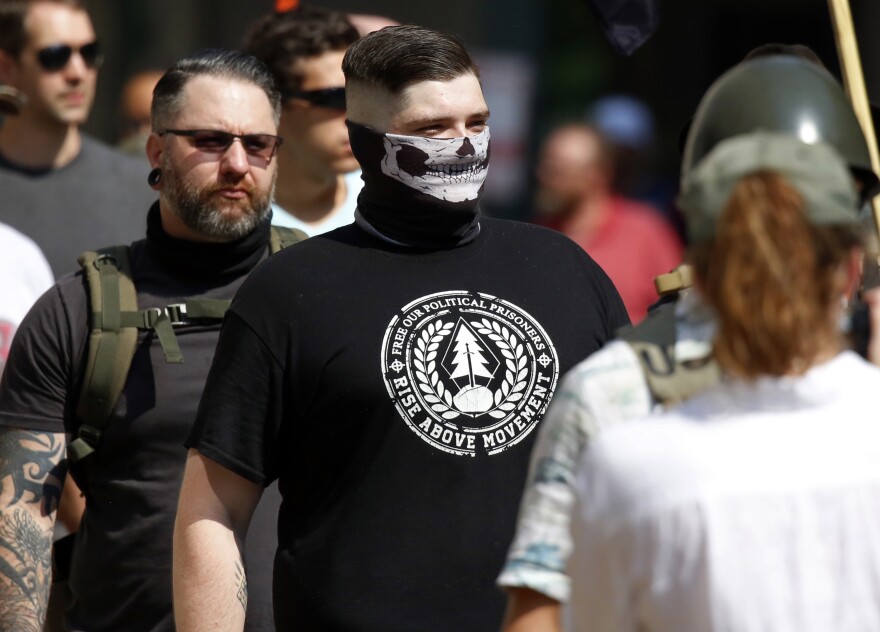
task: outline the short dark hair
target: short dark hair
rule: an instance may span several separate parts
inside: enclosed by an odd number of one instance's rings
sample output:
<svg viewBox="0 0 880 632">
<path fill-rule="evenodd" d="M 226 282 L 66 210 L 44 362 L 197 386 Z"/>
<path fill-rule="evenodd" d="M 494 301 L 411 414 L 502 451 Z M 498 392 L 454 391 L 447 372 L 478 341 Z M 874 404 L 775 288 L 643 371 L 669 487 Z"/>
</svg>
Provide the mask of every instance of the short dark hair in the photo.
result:
<svg viewBox="0 0 880 632">
<path fill-rule="evenodd" d="M 342 66 L 347 82 L 362 82 L 380 87 L 393 94 L 398 94 L 409 85 L 423 81 L 449 81 L 470 72 L 479 77 L 479 71 L 459 38 L 454 34 L 436 31 L 413 25 L 403 25 L 383 28 L 364 37 L 352 45 L 345 54 Z"/>
<path fill-rule="evenodd" d="M 264 62 L 272 73 L 283 95 L 301 88 L 303 78 L 298 64 L 301 60 L 317 56 L 329 51 L 341 51 L 346 49 L 359 38 L 358 32 L 343 13 L 318 7 L 304 5 L 292 11 L 271 13 L 257 20 L 249 29 L 244 39 L 243 50 Z"/>
<path fill-rule="evenodd" d="M 262 89 L 271 104 L 274 119 L 277 126 L 280 115 L 280 94 L 273 78 L 267 67 L 257 58 L 238 51 L 222 49 L 206 49 L 178 61 L 164 74 L 154 88 L 151 112 L 151 120 L 153 131 L 157 131 L 163 128 L 180 107 L 180 101 L 186 84 L 192 79 L 198 76 L 207 76 L 235 80 L 252 84 Z"/>
<path fill-rule="evenodd" d="M 27 43 L 27 34 L 25 26 L 26 17 L 31 5 L 41 2 L 63 5 L 75 10 L 86 11 L 85 6 L 81 0 L 0 0 L 0 50 L 18 58 Z"/>
</svg>

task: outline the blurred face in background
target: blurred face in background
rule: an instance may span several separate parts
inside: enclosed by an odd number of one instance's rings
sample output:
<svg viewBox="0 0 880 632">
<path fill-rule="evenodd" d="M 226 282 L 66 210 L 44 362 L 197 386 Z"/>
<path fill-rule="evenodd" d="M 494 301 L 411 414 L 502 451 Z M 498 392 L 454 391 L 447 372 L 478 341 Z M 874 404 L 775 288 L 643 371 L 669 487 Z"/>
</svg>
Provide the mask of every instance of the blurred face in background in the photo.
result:
<svg viewBox="0 0 880 632">
<path fill-rule="evenodd" d="M 345 109 L 343 104 L 328 103 L 316 91 L 344 87 L 345 81 L 341 66 L 345 50 L 326 52 L 316 56 L 306 58 L 298 62 L 298 74 L 301 78 L 300 92 L 313 94 L 285 98 L 279 129 L 286 142 L 279 151 L 282 168 L 288 157 L 292 158 L 297 166 L 318 171 L 324 175 L 349 173 L 359 167 L 351 151 L 345 119 Z"/>
<path fill-rule="evenodd" d="M 610 186 L 609 156 L 602 154 L 606 151 L 599 136 L 589 128 L 578 125 L 562 127 L 551 134 L 542 147 L 536 172 L 538 184 L 536 204 L 537 210 L 543 215 L 567 215 L 592 196 L 608 193 Z"/>
<path fill-rule="evenodd" d="M 159 71 L 152 70 L 137 73 L 129 78 L 124 85 L 120 97 L 120 117 L 123 128 L 121 136 L 125 138 L 135 136 L 148 136 L 151 130 L 151 114 L 152 92 L 163 73 Z"/>
<path fill-rule="evenodd" d="M 4 81 L 17 88 L 27 97 L 27 103 L 22 110 L 22 117 L 32 117 L 47 125 L 79 125 L 86 121 L 94 99 L 100 56 L 95 55 L 96 36 L 88 15 L 85 11 L 50 2 L 36 2 L 30 6 L 25 21 L 26 43 L 17 59 L 12 59 L 7 53 L 2 53 Z"/>
</svg>

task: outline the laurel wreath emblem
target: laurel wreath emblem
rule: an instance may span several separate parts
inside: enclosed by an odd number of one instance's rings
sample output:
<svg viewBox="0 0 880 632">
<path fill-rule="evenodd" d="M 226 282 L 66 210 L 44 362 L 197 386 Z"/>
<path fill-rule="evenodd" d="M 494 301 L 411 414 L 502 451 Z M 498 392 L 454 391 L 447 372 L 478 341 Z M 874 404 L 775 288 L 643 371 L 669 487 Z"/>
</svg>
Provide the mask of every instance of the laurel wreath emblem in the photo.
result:
<svg viewBox="0 0 880 632">
<path fill-rule="evenodd" d="M 523 345 L 507 327 L 500 325 L 496 322 L 484 318 L 478 323 L 473 323 L 477 332 L 495 342 L 505 359 L 505 376 L 500 388 L 494 392 L 494 400 L 495 408 L 487 413 L 494 418 L 500 419 L 515 408 L 517 402 L 523 398 L 522 392 L 525 388 L 528 380 L 527 358 Z"/>
<path fill-rule="evenodd" d="M 426 401 L 434 412 L 440 414 L 443 419 L 449 420 L 457 418 L 461 413 L 453 408 L 452 403 L 453 399 L 452 394 L 443 384 L 438 374 L 436 360 L 441 340 L 450 334 L 454 326 L 452 322 L 445 323 L 439 319 L 428 325 L 417 339 L 414 351 L 413 363 L 419 387 L 423 394 Z"/>
<path fill-rule="evenodd" d="M 463 414 L 453 407 L 453 393 L 443 385 L 437 367 L 437 356 L 441 341 L 452 333 L 455 323 L 438 320 L 429 324 L 417 339 L 413 352 L 413 362 L 416 380 L 426 402 L 432 410 L 446 420 L 452 420 Z M 490 416 L 500 420 L 516 407 L 517 402 L 523 398 L 523 392 L 527 384 L 529 371 L 527 365 L 528 359 L 523 345 L 508 328 L 484 318 L 480 321 L 471 323 L 479 334 L 486 336 L 496 344 L 505 361 L 505 374 L 500 388 L 493 392 L 494 409 L 487 411 Z"/>
</svg>

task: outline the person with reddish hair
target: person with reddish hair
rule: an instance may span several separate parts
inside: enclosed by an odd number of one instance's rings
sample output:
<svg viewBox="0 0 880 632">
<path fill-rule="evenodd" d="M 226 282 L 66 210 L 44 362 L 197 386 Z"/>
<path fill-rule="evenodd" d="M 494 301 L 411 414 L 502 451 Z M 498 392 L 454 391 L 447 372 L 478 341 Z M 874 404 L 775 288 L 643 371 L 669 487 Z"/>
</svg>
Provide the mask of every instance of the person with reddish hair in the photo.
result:
<svg viewBox="0 0 880 632">
<path fill-rule="evenodd" d="M 875 630 L 880 623 L 880 543 L 875 525 L 880 521 L 880 429 L 873 414 L 880 371 L 848 349 L 841 321 L 860 283 L 862 250 L 858 216 L 860 198 L 847 164 L 829 144 L 805 142 L 790 134 L 757 131 L 726 138 L 707 153 L 684 178 L 679 203 L 686 215 L 696 290 L 715 315 L 714 357 L 722 373 L 719 383 L 658 417 L 620 424 L 598 435 L 585 452 L 576 479 L 578 502 L 572 523 L 574 550 L 570 563 L 572 630 L 645 630 L 653 632 Z"/>
</svg>

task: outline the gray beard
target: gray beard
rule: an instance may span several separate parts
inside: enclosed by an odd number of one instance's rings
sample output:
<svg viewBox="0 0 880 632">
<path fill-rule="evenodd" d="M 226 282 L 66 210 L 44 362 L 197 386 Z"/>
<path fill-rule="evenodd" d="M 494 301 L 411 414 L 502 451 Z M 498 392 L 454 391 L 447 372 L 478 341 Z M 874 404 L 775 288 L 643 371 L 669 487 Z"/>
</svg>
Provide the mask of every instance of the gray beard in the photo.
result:
<svg viewBox="0 0 880 632">
<path fill-rule="evenodd" d="M 221 183 L 212 187 L 200 189 L 181 180 L 171 166 L 166 163 L 163 168 L 167 194 L 172 202 L 175 213 L 186 226 L 213 241 L 222 242 L 231 242 L 247 235 L 267 219 L 271 210 L 271 201 L 275 185 L 274 180 L 270 191 L 264 194 L 256 190 L 251 190 L 237 216 L 232 217 L 224 213 L 223 206 L 229 206 L 229 201 L 225 205 L 214 198 L 214 193 L 226 184 Z"/>
</svg>

